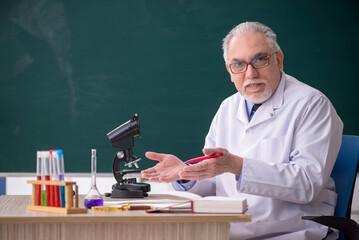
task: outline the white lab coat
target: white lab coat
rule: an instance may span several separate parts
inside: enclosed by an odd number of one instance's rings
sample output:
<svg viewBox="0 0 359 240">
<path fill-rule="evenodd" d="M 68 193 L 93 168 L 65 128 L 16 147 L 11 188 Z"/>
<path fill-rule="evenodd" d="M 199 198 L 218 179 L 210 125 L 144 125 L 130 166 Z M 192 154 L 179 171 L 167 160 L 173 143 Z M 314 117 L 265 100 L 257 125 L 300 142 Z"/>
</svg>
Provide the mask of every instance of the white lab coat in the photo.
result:
<svg viewBox="0 0 359 240">
<path fill-rule="evenodd" d="M 334 182 L 330 175 L 340 148 L 343 124 L 329 100 L 320 92 L 282 72 L 281 81 L 274 95 L 260 107 L 249 123 L 244 98 L 238 92 L 224 100 L 214 118 L 205 142 L 205 148 L 219 147 L 226 149 L 230 152 L 243 158 L 243 166 L 240 184 L 234 174 L 226 173 L 207 180 L 198 181 L 190 191 L 203 195 L 233 196 L 246 198 L 249 205 L 248 214 L 252 215 L 252 221 L 248 223 L 232 223 L 230 231 L 231 239 L 323 239 L 329 229 L 310 221 L 305 221 L 300 218 L 305 215 L 333 215 L 337 198 L 334 188 Z"/>
</svg>

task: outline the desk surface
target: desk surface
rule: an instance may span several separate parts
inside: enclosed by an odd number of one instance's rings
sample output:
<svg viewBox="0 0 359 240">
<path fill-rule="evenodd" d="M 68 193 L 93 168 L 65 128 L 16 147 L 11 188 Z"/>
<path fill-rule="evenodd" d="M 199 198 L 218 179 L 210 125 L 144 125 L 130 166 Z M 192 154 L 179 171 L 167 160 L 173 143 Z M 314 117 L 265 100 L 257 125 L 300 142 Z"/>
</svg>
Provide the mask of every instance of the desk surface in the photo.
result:
<svg viewBox="0 0 359 240">
<path fill-rule="evenodd" d="M 40 223 L 53 223 L 60 222 L 64 223 L 69 222 L 83 223 L 94 222 L 92 221 L 107 223 L 105 222 L 128 223 L 146 223 L 150 222 L 155 223 L 168 222 L 246 222 L 251 221 L 251 216 L 244 214 L 204 214 L 182 213 L 147 213 L 144 211 L 127 211 L 105 212 L 94 212 L 90 211 L 84 214 L 65 214 L 27 211 L 25 207 L 31 203 L 31 196 L 27 195 L 4 195 L 0 197 L 0 224 L 7 223 L 5 224 L 15 223 L 13 224 L 31 223 L 35 222 Z M 82 197 L 80 199 L 79 205 L 83 204 Z"/>
<path fill-rule="evenodd" d="M 246 222 L 251 220 L 250 215 L 240 214 L 204 214 L 182 213 L 147 213 L 143 210 L 130 211 L 102 212 L 96 212 L 88 211 L 88 213 L 78 214 L 67 214 L 27 211 L 26 206 L 30 204 L 31 196 L 25 195 L 5 195 L 0 197 L 0 239 L 5 240 L 19 239 L 20 240 L 64 240 L 62 239 L 73 240 L 124 239 L 133 240 L 139 239 L 146 240 L 180 240 L 184 239 L 189 240 L 208 240 L 229 239 L 230 222 Z M 80 196 L 79 203 L 81 207 L 83 204 L 83 197 Z"/>
</svg>

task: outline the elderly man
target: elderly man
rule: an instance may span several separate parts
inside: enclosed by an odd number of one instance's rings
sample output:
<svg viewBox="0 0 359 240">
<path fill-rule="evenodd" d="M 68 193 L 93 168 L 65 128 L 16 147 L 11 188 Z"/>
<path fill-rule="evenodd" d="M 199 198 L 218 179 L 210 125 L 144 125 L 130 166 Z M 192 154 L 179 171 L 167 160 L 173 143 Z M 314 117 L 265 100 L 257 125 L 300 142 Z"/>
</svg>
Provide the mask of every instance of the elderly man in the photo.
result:
<svg viewBox="0 0 359 240">
<path fill-rule="evenodd" d="M 160 161 L 157 165 L 142 172 L 142 176 L 152 181 L 171 182 L 176 190 L 195 192 L 203 196 L 213 195 L 246 198 L 249 206 L 248 214 L 252 214 L 252 221 L 248 223 L 231 223 L 230 239 L 322 239 L 328 235 L 329 239 L 337 237 L 337 233 L 313 222 L 301 220 L 302 215 L 333 215 L 336 203 L 335 185 L 330 175 L 340 148 L 343 125 L 330 101 L 320 92 L 288 75 L 283 72 L 283 62 L 284 56 L 277 42 L 275 33 L 268 26 L 255 22 L 245 22 L 232 29 L 223 41 L 224 57 L 227 69 L 238 92 L 223 101 L 213 120 L 206 138 L 203 153 L 207 155 L 222 152 L 224 156 L 188 166 L 174 155 L 147 152 L 146 156 L 150 159 Z"/>
</svg>

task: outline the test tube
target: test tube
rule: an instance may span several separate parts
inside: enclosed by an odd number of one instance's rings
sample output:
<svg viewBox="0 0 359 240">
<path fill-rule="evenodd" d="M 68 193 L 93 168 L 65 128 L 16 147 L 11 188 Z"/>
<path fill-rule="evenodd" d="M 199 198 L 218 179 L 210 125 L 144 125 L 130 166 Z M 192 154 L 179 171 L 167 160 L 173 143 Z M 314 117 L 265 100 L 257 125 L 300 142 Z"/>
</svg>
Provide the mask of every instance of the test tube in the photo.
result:
<svg viewBox="0 0 359 240">
<path fill-rule="evenodd" d="M 42 164 L 42 155 L 41 151 L 37 151 L 37 166 L 36 170 L 37 180 L 41 180 Z M 41 205 L 42 193 L 42 187 L 39 183 L 39 185 L 37 185 L 37 192 L 36 201 L 36 205 Z"/>
<path fill-rule="evenodd" d="M 59 181 L 58 175 L 57 164 L 58 158 L 56 150 L 50 150 L 50 157 L 51 155 L 50 164 L 50 170 L 51 180 L 54 181 Z M 50 206 L 56 207 L 60 207 L 60 193 L 59 186 L 52 185 L 51 188 L 51 204 Z"/>
<path fill-rule="evenodd" d="M 65 180 L 65 178 L 64 173 L 65 175 L 64 159 L 63 150 L 59 149 L 58 151 L 57 149 L 58 161 L 58 171 L 59 181 L 64 182 Z M 66 201 L 65 200 L 65 188 L 64 186 L 60 186 L 60 191 L 61 205 L 64 209 Z"/>
<path fill-rule="evenodd" d="M 49 181 L 50 179 L 50 152 L 48 151 L 44 151 L 43 154 L 43 161 L 42 159 L 43 165 L 43 170 L 42 179 L 45 180 Z M 51 197 L 51 190 L 50 185 L 46 185 L 46 197 L 42 198 L 44 199 L 44 203 L 41 205 L 52 206 Z M 43 190 L 44 192 L 44 189 Z"/>
<path fill-rule="evenodd" d="M 40 151 L 41 163 L 41 180 L 45 180 L 45 164 L 44 151 Z M 46 206 L 46 186 L 44 183 L 41 187 L 41 204 L 42 206 Z"/>
<path fill-rule="evenodd" d="M 59 172 L 59 157 L 58 152 L 57 150 L 53 152 L 53 158 L 54 156 L 53 163 L 53 168 L 54 166 L 53 173 L 54 171 L 53 179 L 56 181 L 60 181 Z M 60 191 L 60 187 L 61 186 L 55 185 L 55 203 L 56 207 L 61 207 Z"/>
</svg>

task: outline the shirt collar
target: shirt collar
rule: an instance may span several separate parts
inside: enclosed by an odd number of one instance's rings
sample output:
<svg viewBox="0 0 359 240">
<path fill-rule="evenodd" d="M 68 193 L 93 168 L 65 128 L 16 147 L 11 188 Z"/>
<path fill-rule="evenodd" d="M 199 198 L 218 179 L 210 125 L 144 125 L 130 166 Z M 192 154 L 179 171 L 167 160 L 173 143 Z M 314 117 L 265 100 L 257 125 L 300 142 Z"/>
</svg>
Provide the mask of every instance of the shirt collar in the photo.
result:
<svg viewBox="0 0 359 240">
<path fill-rule="evenodd" d="M 278 87 L 272 97 L 265 102 L 264 101 L 262 109 L 265 105 L 266 110 L 265 115 L 272 117 L 274 116 L 274 109 L 276 109 L 280 108 L 283 104 L 283 99 L 284 91 L 285 87 L 286 75 L 283 71 L 282 73 L 281 80 Z M 247 101 L 242 97 L 241 96 L 237 114 L 237 118 L 243 122 L 245 123 L 249 123 L 249 117 L 251 113 L 254 103 Z"/>
<path fill-rule="evenodd" d="M 255 104 L 246 100 L 245 101 L 246 107 L 248 119 L 250 118 L 251 112 L 254 105 Z"/>
</svg>

